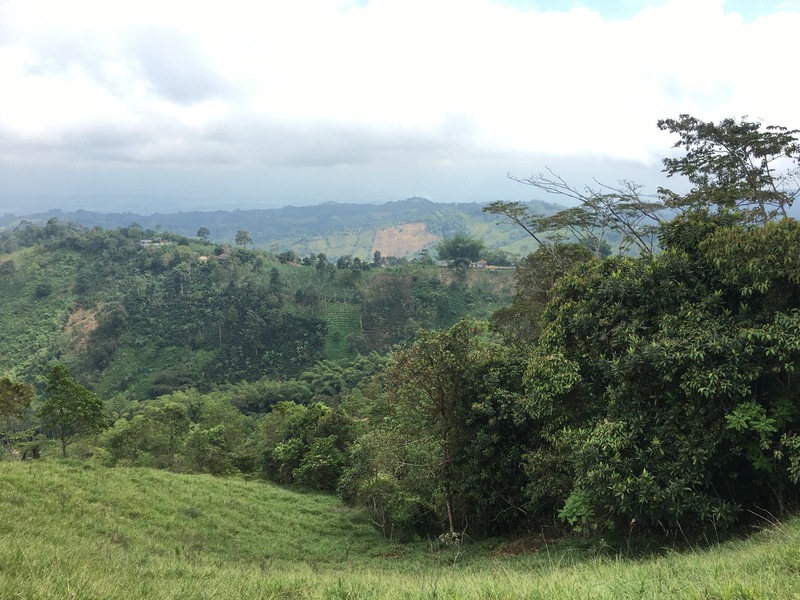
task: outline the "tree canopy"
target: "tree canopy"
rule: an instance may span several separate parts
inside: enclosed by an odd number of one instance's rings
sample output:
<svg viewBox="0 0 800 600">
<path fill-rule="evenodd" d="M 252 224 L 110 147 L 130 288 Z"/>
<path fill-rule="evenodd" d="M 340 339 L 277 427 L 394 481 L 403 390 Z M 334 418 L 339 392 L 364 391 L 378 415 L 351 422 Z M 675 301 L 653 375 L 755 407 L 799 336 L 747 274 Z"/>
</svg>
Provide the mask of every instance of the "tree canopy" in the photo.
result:
<svg viewBox="0 0 800 600">
<path fill-rule="evenodd" d="M 235 244 L 242 247 L 244 250 L 249 245 L 253 243 L 252 239 L 248 231 L 243 230 L 239 230 L 236 234 L 235 239 Z"/>
<path fill-rule="evenodd" d="M 47 397 L 38 414 L 48 428 L 52 430 L 61 443 L 62 456 L 66 457 L 68 445 L 76 435 L 83 432 L 97 430 L 103 427 L 104 421 L 103 403 L 97 396 L 71 378 L 65 366 L 57 364 L 48 372 L 45 392 Z"/>
<path fill-rule="evenodd" d="M 469 261 L 476 261 L 480 259 L 486 250 L 484 242 L 465 233 L 457 233 L 451 238 L 443 238 L 436 246 L 438 257 L 442 260 L 452 260 L 465 259 Z"/>
<path fill-rule="evenodd" d="M 8 377 L 0 377 L 0 419 L 5 420 L 13 417 L 19 414 L 30 406 L 34 394 L 32 386 L 23 382 L 17 381 Z"/>
<path fill-rule="evenodd" d="M 664 170 L 669 176 L 680 175 L 687 177 L 693 187 L 686 195 L 680 195 L 666 189 L 659 190 L 671 207 L 682 209 L 713 208 L 717 210 L 735 210 L 742 214 L 746 222 L 765 223 L 776 217 L 784 217 L 800 191 L 800 145 L 796 136 L 800 131 L 778 126 L 763 127 L 760 122 L 729 118 L 716 123 L 704 121 L 683 113 L 676 119 L 663 119 L 658 121 L 658 128 L 680 136 L 674 147 L 685 151 L 683 156 L 664 159 Z"/>
</svg>

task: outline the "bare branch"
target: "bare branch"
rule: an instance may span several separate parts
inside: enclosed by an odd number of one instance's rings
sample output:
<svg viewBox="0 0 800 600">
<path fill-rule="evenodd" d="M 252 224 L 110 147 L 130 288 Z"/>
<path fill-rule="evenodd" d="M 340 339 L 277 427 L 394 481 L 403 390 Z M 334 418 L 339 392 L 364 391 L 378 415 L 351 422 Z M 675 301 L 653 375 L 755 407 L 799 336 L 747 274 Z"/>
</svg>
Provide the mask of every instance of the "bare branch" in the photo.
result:
<svg viewBox="0 0 800 600">
<path fill-rule="evenodd" d="M 655 238 L 652 234 L 653 227 L 661 222 L 660 213 L 665 208 L 664 203 L 641 194 L 642 186 L 630 181 L 621 181 L 618 186 L 607 185 L 595 179 L 596 189 L 588 185 L 581 191 L 567 183 L 562 177 L 546 166 L 549 176 L 542 173 L 525 178 L 520 178 L 508 175 L 511 180 L 535 187 L 547 193 L 566 197 L 582 204 L 582 209 L 568 209 L 550 217 L 536 217 L 534 221 L 530 215 L 515 214 L 516 221 L 525 220 L 528 232 L 535 227 L 538 234 L 551 238 L 556 244 L 565 237 L 560 232 L 567 230 L 580 242 L 589 245 L 592 239 L 596 246 L 604 241 L 606 229 L 614 231 L 620 236 L 620 250 L 624 251 L 634 245 L 640 253 L 653 254 L 655 245 Z M 599 256 L 599 246 L 594 250 Z M 522 205 L 515 203 L 517 210 Z M 496 212 L 490 208 L 488 212 Z"/>
</svg>

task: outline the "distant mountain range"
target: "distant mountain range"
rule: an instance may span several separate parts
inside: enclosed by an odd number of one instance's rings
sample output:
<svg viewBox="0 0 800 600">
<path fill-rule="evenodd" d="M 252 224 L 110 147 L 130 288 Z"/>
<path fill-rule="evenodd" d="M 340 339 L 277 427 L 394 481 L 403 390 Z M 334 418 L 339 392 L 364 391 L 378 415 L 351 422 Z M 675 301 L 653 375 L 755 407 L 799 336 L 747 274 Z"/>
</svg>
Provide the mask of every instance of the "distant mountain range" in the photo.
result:
<svg viewBox="0 0 800 600">
<path fill-rule="evenodd" d="M 210 231 L 209 239 L 222 244 L 231 244 L 239 230 L 248 231 L 255 247 L 280 252 L 292 250 L 302 256 L 323 252 L 330 257 L 349 255 L 370 258 L 376 250 L 384 256 L 409 257 L 427 248 L 433 248 L 439 240 L 462 232 L 481 239 L 489 248 L 502 250 L 519 257 L 535 250 L 536 243 L 519 228 L 494 215 L 484 213 L 479 203 L 437 203 L 421 198 L 410 198 L 403 201 L 373 204 L 326 203 L 321 205 L 272 209 L 193 211 L 144 215 L 130 212 L 106 213 L 82 210 L 70 211 L 53 210 L 24 216 L 8 215 L 0 217 L 0 229 L 14 227 L 26 220 L 41 225 L 53 218 L 86 226 L 113 229 L 136 223 L 152 231 L 168 231 L 194 238 L 202 226 Z M 565 207 L 556 204 L 534 201 L 528 204 L 533 212 L 551 214 Z"/>
</svg>

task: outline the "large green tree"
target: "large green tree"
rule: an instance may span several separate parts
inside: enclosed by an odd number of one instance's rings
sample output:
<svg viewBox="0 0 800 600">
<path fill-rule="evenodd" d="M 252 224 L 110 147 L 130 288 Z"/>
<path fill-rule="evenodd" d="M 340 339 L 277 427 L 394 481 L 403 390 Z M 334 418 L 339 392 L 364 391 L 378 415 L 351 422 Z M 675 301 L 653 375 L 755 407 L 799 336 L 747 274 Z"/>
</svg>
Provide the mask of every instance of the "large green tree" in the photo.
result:
<svg viewBox="0 0 800 600">
<path fill-rule="evenodd" d="M 253 243 L 252 239 L 248 231 L 243 230 L 239 230 L 236 234 L 235 239 L 235 244 L 242 247 L 244 250 L 249 245 Z"/>
<path fill-rule="evenodd" d="M 550 300 L 550 291 L 557 281 L 579 263 L 592 260 L 592 252 L 585 245 L 577 243 L 562 243 L 554 246 L 546 245 L 541 247 L 517 263 L 514 294 L 511 303 L 495 312 L 492 318 L 493 327 L 505 334 L 508 340 L 513 343 L 529 344 L 536 339 L 541 328 L 541 315 Z"/>
<path fill-rule="evenodd" d="M 137 414 L 129 418 L 121 418 L 99 436 L 99 443 L 109 454 L 107 461 L 112 464 L 122 464 L 172 469 L 175 465 L 177 455 L 191 424 L 189 419 L 187 405 L 166 398 L 155 402 L 143 403 L 136 408 Z"/>
<path fill-rule="evenodd" d="M 405 417 L 410 419 L 418 429 L 417 442 L 430 445 L 432 453 L 421 466 L 436 478 L 446 509 L 449 533 L 455 533 L 454 497 L 452 468 L 456 457 L 461 415 L 467 383 L 469 364 L 476 359 L 470 356 L 470 338 L 474 335 L 470 329 L 471 325 L 464 322 L 449 332 L 419 332 L 417 341 L 409 348 L 396 353 L 388 374 L 392 392 L 398 403 L 397 409 Z"/>
<path fill-rule="evenodd" d="M 443 238 L 436 246 L 438 257 L 442 260 L 452 260 L 465 259 L 469 261 L 478 261 L 487 250 L 483 241 L 464 233 L 457 233 L 451 238 Z"/>
<path fill-rule="evenodd" d="M 730 524 L 743 514 L 765 508 L 780 513 L 796 495 L 800 478 L 800 392 L 793 375 L 800 364 L 800 265 L 796 265 L 800 225 L 784 217 L 796 194 L 797 132 L 734 120 L 708 124 L 683 114 L 680 119 L 659 121 L 659 127 L 678 134 L 686 155 L 665 160 L 667 173 L 687 176 L 694 187 L 686 196 L 662 190 L 662 196 L 678 215 L 667 222 L 657 203 L 639 203 L 637 193 L 579 191 L 555 176 L 538 176 L 522 182 L 574 198 L 591 214 L 572 215 L 573 227 L 610 227 L 640 251 L 632 256 L 601 261 L 581 261 L 551 285 L 529 265 L 530 282 L 519 289 L 548 291 L 517 299 L 514 317 L 528 316 L 540 326 L 520 330 L 531 342 L 523 405 L 542 434 L 531 446 L 525 463 L 532 503 L 558 510 L 563 518 L 576 525 L 631 531 L 643 528 L 685 533 Z M 499 202 L 487 210 L 507 216 L 543 243 L 539 252 L 551 252 L 564 245 L 558 225 L 580 238 L 563 220 L 530 215 L 523 206 Z M 643 234 L 659 236 L 653 245 Z M 548 304 L 540 318 L 535 317 L 544 302 Z"/>
<path fill-rule="evenodd" d="M 102 401 L 94 394 L 71 378 L 66 367 L 57 363 L 46 376 L 47 382 L 45 390 L 46 399 L 39 412 L 39 416 L 43 422 L 60 442 L 63 457 L 67 457 L 67 447 L 78 434 L 99 430 L 104 426 L 104 414 Z"/>
<path fill-rule="evenodd" d="M 432 531 L 444 532 L 445 540 L 455 541 L 465 529 L 475 536 L 505 532 L 529 517 L 525 491 L 527 481 L 520 464 L 536 432 L 520 401 L 524 363 L 520 354 L 498 343 L 487 334 L 485 323 L 463 320 L 446 330 L 422 330 L 413 344 L 395 352 L 386 371 L 374 383 L 381 383 L 380 391 L 370 390 L 371 401 L 365 404 L 366 432 L 359 437 L 351 452 L 350 461 L 338 488 L 346 501 L 363 506 L 387 537 L 429 536 Z"/>
<path fill-rule="evenodd" d="M 253 444 L 258 455 L 257 465 L 265 476 L 281 483 L 296 483 L 327 491 L 335 490 L 346 461 L 346 452 L 353 439 L 353 421 L 345 413 L 318 402 L 308 406 L 289 402 L 280 402 L 258 424 Z"/>
<path fill-rule="evenodd" d="M 527 375 L 527 408 L 541 423 L 549 444 L 546 450 L 532 453 L 528 469 L 540 497 L 563 500 L 562 516 L 576 524 L 620 528 L 638 526 L 690 532 L 693 527 L 718 527 L 735 521 L 741 508 L 763 507 L 779 513 L 797 489 L 797 429 L 800 424 L 800 390 L 793 375 L 800 363 L 800 265 L 792 248 L 800 244 L 800 225 L 789 219 L 754 230 L 696 216 L 673 222 L 663 235 L 664 252 L 656 257 L 587 263 L 557 284 L 544 318 L 546 326 L 533 353 Z"/>
</svg>

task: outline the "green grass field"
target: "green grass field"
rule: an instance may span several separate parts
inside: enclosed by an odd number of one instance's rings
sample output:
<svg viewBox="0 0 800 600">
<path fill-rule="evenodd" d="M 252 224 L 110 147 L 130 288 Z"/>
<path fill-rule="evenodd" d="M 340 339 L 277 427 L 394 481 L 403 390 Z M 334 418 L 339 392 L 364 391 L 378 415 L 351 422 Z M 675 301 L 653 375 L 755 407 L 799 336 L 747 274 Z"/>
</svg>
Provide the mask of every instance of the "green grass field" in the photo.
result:
<svg viewBox="0 0 800 600">
<path fill-rule="evenodd" d="M 289 490 L 261 482 L 183 475 L 145 469 L 105 468 L 91 462 L 44 460 L 24 463 L 0 462 L 0 598 L 6 599 L 315 598 L 660 598 L 749 599 L 800 598 L 800 520 L 790 520 L 746 539 L 683 553 L 667 551 L 646 559 L 632 560 L 568 544 L 538 544 L 536 550 L 521 554 L 512 551 L 517 545 L 487 542 L 444 549 L 431 541 L 399 546 L 384 540 L 361 513 L 344 507 L 333 497 Z"/>
</svg>

